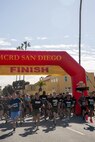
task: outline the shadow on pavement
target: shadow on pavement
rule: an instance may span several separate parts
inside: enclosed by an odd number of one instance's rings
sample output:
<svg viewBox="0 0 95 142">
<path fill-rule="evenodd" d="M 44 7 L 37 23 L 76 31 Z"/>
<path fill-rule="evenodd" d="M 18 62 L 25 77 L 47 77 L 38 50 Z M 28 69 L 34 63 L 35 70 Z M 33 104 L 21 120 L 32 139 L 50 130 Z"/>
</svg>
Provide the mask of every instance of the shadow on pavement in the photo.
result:
<svg viewBox="0 0 95 142">
<path fill-rule="evenodd" d="M 88 126 L 83 128 L 86 130 L 88 130 L 93 132 L 95 129 L 95 127 L 88 124 L 85 124 Z"/>
<path fill-rule="evenodd" d="M 37 130 L 35 126 L 33 126 L 29 128 L 25 128 L 24 130 L 25 132 L 21 134 L 19 134 L 20 136 L 25 137 L 29 135 L 37 134 Z"/>
<path fill-rule="evenodd" d="M 43 129 L 44 132 L 47 133 L 51 131 L 54 131 L 56 128 L 52 121 L 49 121 L 49 122 L 45 120 L 44 120 L 40 122 L 40 126 L 41 126 L 46 129 Z"/>
<path fill-rule="evenodd" d="M 82 124 L 86 124 L 88 127 L 83 129 L 86 129 L 84 130 L 94 131 L 95 129 L 95 127 L 91 126 L 87 124 L 86 123 L 82 118 L 83 117 L 78 116 L 74 116 L 72 117 L 68 120 L 67 118 L 63 118 L 61 121 L 59 118 L 56 120 L 56 125 L 54 125 L 52 120 L 47 120 L 41 119 L 40 124 L 41 128 L 42 126 L 42 131 L 46 133 L 48 133 L 52 131 L 55 131 L 56 129 L 56 127 L 61 127 L 65 128 L 67 127 L 71 127 L 72 123 Z M 21 123 L 18 123 L 17 128 L 20 127 L 18 128 L 23 127 L 24 129 L 24 133 L 20 134 L 18 134 L 22 137 L 27 137 L 29 135 L 37 134 L 38 130 L 36 128 L 34 124 L 35 123 L 30 120 L 32 120 L 31 117 L 27 120 L 26 118 L 26 121 L 20 124 Z M 12 129 L 12 125 L 10 123 L 4 124 L 6 123 L 1 123 L 0 126 L 2 132 L 4 132 L 8 130 L 11 130 Z M 2 139 L 12 135 L 11 131 L 10 133 L 6 134 L 5 134 L 2 136 L 1 137 Z"/>
<path fill-rule="evenodd" d="M 13 131 L 11 132 L 10 132 L 1 136 L 0 135 L 0 140 L 3 139 L 7 138 L 13 135 Z"/>
<path fill-rule="evenodd" d="M 81 117 L 83 116 L 74 116 L 73 118 L 73 115 L 70 119 L 70 123 L 85 124 L 87 122 Z"/>
<path fill-rule="evenodd" d="M 1 123 L 0 125 L 1 131 L 5 131 L 4 132 L 8 130 L 11 130 L 12 129 L 12 125 L 9 123 Z"/>
</svg>

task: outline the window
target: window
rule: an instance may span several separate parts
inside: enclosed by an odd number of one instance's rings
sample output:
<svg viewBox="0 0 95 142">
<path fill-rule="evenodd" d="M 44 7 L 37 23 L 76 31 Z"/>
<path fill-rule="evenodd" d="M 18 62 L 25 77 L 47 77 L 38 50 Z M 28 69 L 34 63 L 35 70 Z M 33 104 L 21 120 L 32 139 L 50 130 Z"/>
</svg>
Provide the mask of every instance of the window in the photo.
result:
<svg viewBox="0 0 95 142">
<path fill-rule="evenodd" d="M 86 75 L 86 80 L 89 81 L 89 77 L 87 76 Z"/>
<path fill-rule="evenodd" d="M 53 79 L 51 79 L 51 84 L 53 81 Z"/>
<path fill-rule="evenodd" d="M 56 82 L 58 82 L 58 78 L 56 78 Z"/>
<path fill-rule="evenodd" d="M 51 82 L 58 82 L 58 78 L 53 78 L 52 80 L 51 78 Z"/>
<path fill-rule="evenodd" d="M 64 81 L 67 82 L 67 76 L 64 76 Z"/>
</svg>

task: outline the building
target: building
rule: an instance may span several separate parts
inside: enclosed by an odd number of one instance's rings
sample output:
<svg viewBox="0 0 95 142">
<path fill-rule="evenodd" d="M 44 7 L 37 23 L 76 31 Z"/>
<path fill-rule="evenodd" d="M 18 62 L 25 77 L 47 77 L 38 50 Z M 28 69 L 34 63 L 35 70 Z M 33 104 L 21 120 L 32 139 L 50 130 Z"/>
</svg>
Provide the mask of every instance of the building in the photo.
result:
<svg viewBox="0 0 95 142">
<path fill-rule="evenodd" d="M 64 93 L 68 92 L 72 93 L 72 84 L 71 77 L 67 74 L 68 75 L 60 76 L 47 76 L 44 78 L 42 78 L 42 80 L 44 83 L 43 87 L 42 85 L 42 90 L 47 92 L 49 94 L 53 92 L 55 92 L 59 94 L 59 93 L 63 93 L 64 91 Z M 95 91 L 95 80 L 94 73 L 86 73 L 87 85 L 89 88 L 89 92 Z M 26 86 L 26 89 L 25 89 L 28 94 L 32 95 L 36 94 L 34 93 L 39 91 L 39 85 L 37 85 L 37 83 L 35 84 Z"/>
</svg>

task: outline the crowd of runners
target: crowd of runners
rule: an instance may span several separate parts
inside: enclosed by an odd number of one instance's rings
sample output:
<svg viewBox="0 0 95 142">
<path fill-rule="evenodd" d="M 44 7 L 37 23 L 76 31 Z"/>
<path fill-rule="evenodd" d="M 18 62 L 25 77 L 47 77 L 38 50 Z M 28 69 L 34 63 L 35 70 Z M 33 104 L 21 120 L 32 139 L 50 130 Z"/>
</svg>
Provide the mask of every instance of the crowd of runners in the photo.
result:
<svg viewBox="0 0 95 142">
<path fill-rule="evenodd" d="M 81 114 L 84 120 L 87 121 L 90 116 L 90 122 L 93 123 L 94 110 L 95 98 L 95 93 L 92 93 L 88 96 L 84 96 L 83 93 L 77 102 L 76 103 L 76 99 L 72 95 L 67 92 L 66 94 L 64 93 L 60 94 L 56 94 L 56 92 L 51 93 L 53 94 L 47 95 L 45 91 L 42 92 L 42 95 L 39 95 L 39 93 L 34 93 L 36 94 L 31 96 L 27 95 L 23 95 L 18 91 L 14 91 L 12 95 L 5 96 L 1 98 L 0 99 L 0 118 L 1 120 L 4 119 L 6 124 L 11 122 L 12 124 L 13 131 L 15 131 L 17 122 L 20 121 L 20 124 L 24 123 L 25 120 L 27 116 L 32 117 L 33 119 L 34 124 L 37 130 L 39 127 L 40 118 L 42 117 L 46 120 L 48 121 L 49 119 L 53 121 L 53 125 L 56 126 L 56 120 L 57 118 L 62 119 L 67 118 L 65 119 L 70 120 L 70 117 L 75 115 L 76 113 L 75 114 L 76 108 L 75 110 L 76 104 L 78 102 L 81 108 Z"/>
</svg>

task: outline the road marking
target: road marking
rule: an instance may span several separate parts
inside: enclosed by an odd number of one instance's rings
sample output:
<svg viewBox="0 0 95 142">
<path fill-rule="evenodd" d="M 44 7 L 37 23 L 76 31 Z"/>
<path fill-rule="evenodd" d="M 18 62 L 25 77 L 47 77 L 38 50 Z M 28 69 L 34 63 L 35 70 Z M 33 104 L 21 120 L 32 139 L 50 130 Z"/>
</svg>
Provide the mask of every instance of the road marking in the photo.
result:
<svg viewBox="0 0 95 142">
<path fill-rule="evenodd" d="M 85 134 L 81 132 L 71 128 L 67 127 L 67 129 L 68 129 L 81 135 L 85 135 Z"/>
</svg>

